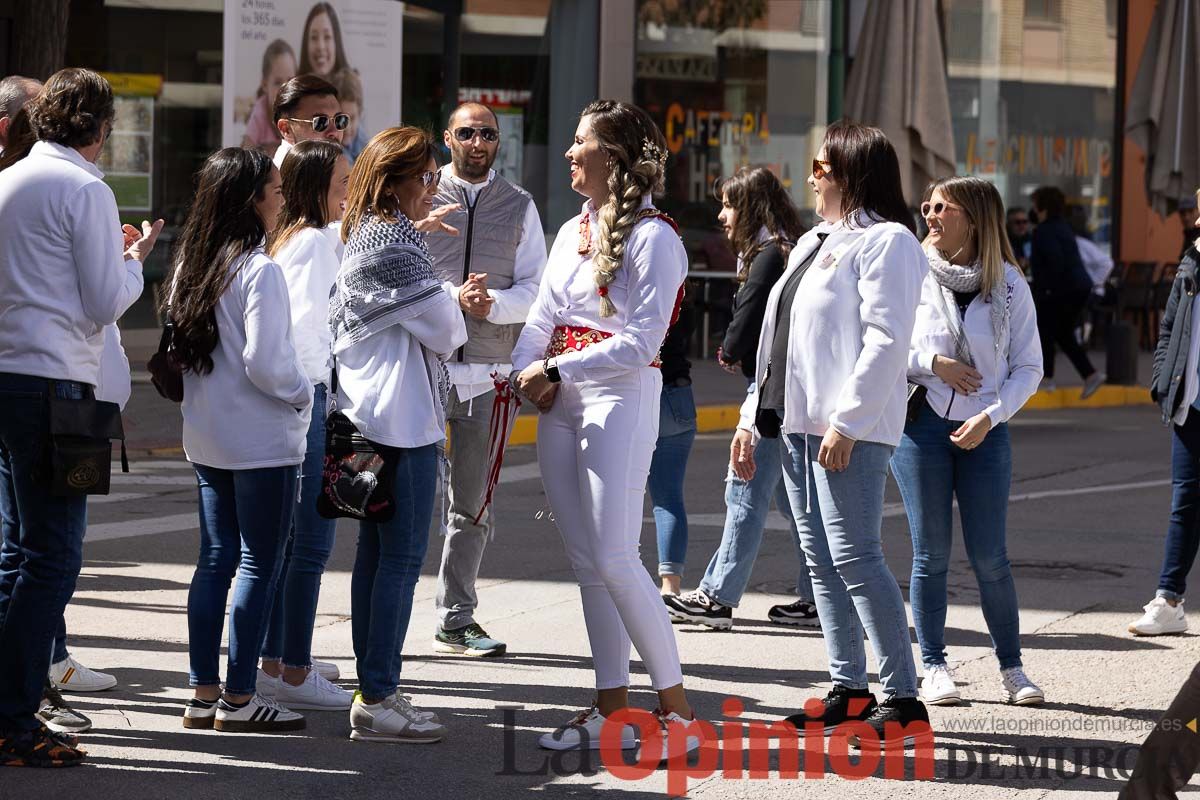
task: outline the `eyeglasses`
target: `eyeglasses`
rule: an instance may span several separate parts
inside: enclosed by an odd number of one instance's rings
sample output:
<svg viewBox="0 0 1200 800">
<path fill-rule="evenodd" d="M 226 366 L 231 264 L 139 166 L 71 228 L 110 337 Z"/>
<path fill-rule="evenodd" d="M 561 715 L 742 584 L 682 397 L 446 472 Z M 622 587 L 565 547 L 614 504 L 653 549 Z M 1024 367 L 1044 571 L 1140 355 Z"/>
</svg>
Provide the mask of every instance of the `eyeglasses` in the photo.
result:
<svg viewBox="0 0 1200 800">
<path fill-rule="evenodd" d="M 961 206 L 947 202 L 940 202 L 934 203 L 926 202 L 921 205 L 921 216 L 926 217 L 930 215 L 931 211 L 934 215 L 939 216 L 948 208 L 953 208 L 961 210 Z"/>
<path fill-rule="evenodd" d="M 831 164 L 830 162 L 814 158 L 812 162 L 812 174 L 814 178 L 820 179 L 825 177 L 830 172 Z"/>
<path fill-rule="evenodd" d="M 428 171 L 423 173 L 420 177 L 423 187 L 428 188 L 431 184 L 435 187 L 439 186 L 441 171 Z"/>
<path fill-rule="evenodd" d="M 331 117 L 322 113 L 313 116 L 311 120 L 300 119 L 296 118 L 285 118 L 291 122 L 307 124 L 311 126 L 315 132 L 320 133 L 325 131 L 328 127 Z M 345 113 L 334 114 L 332 118 L 335 129 L 339 131 L 343 131 L 348 127 L 350 120 L 349 115 Z"/>
<path fill-rule="evenodd" d="M 1015 218 L 1011 220 L 1011 224 L 1016 225 L 1028 225 L 1030 221 L 1028 218 Z"/>
<path fill-rule="evenodd" d="M 497 142 L 500 136 L 500 132 L 497 128 L 491 127 L 484 127 L 476 128 L 467 126 L 463 126 L 455 129 L 453 133 L 456 139 L 460 142 L 467 142 L 473 139 L 477 134 L 482 137 L 484 141 L 491 143 Z"/>
</svg>

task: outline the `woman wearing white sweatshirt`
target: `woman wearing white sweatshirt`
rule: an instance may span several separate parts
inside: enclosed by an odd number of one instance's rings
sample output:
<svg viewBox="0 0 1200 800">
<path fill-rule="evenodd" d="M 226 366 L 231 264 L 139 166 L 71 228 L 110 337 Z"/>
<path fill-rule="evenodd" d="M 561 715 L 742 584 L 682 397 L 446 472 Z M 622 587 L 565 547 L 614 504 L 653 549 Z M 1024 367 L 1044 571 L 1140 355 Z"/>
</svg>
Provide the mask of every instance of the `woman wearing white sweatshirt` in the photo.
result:
<svg viewBox="0 0 1200 800">
<path fill-rule="evenodd" d="M 342 230 L 345 252 L 330 302 L 337 407 L 394 467 L 395 516 L 387 523 L 361 522 L 351 588 L 352 633 L 360 690 L 351 708 L 351 738 L 358 741 L 428 743 L 439 741 L 447 732 L 433 713 L 417 711 L 398 689 L 402 650 L 432 519 L 440 446 L 444 439 L 449 382 L 443 362 L 468 339 L 462 310 L 435 273 L 424 237 L 412 224 L 430 214 L 439 179 L 434 143 L 427 133 L 414 127 L 394 127 L 376 134 L 356 160 L 351 173 Z"/>
<path fill-rule="evenodd" d="M 927 713 L 917 698 L 916 676 L 902 594 L 884 559 L 880 539 L 887 464 L 902 434 L 906 400 L 905 366 L 923 277 L 928 270 L 901 193 L 898 160 L 891 145 L 880 130 L 843 122 L 830 126 L 808 182 L 815 193 L 815 210 L 824 222 L 800 239 L 790 255 L 788 268 L 770 294 L 758 349 L 756 387 L 746 400 L 730 456 L 734 471 L 745 480 L 753 475 L 753 446 L 756 436 L 784 436 L 790 457 L 784 457 L 785 476 L 814 589 L 815 601 L 828 652 L 832 686 L 821 715 L 797 714 L 787 719 L 801 730 L 822 725 L 827 732 L 847 720 L 865 720 L 885 742 L 928 736 Z M 877 656 L 880 680 L 886 699 L 878 706 L 868 687 L 863 627 Z"/>
<path fill-rule="evenodd" d="M 326 140 L 305 140 L 295 145 L 282 161 L 283 206 L 277 226 L 269 240 L 268 253 L 281 267 L 288 287 L 295 345 L 302 366 L 314 390 L 313 412 L 307 435 L 300 480 L 301 489 L 277 585 L 263 650 L 263 671 L 258 678 L 259 693 L 272 694 L 286 708 L 320 710 L 349 710 L 353 694 L 329 682 L 339 676 L 336 664 L 313 662 L 311 650 L 321 579 L 334 544 L 335 520 L 320 517 L 316 509 L 321 489 L 325 450 L 327 388 L 330 378 L 329 295 L 339 269 L 341 245 L 339 233 L 331 224 L 341 219 L 351 167 L 340 144 Z"/>
<path fill-rule="evenodd" d="M 1011 453 L 1007 424 L 1036 390 L 1042 377 L 1042 358 L 1032 294 L 1018 267 L 1006 234 L 1003 203 L 993 184 L 975 177 L 955 177 L 936 182 L 921 211 L 930 228 L 924 247 L 931 269 L 924 283 L 911 345 L 908 380 L 925 387 L 926 398 L 908 424 L 891 464 L 903 497 L 913 541 L 911 604 L 925 671 L 921 694 L 928 704 L 957 705 L 961 696 L 947 668 L 944 635 L 947 610 L 947 581 L 953 529 L 952 503 L 957 498 L 966 550 L 978 584 L 983 613 L 999 663 L 1003 686 L 1010 702 L 1023 705 L 1042 703 L 1045 695 L 1022 671 L 1017 597 L 1006 549 L 1006 516 L 1011 478 Z"/>
<path fill-rule="evenodd" d="M 198 176 L 196 197 L 180 238 L 169 311 L 175 325 L 174 353 L 184 367 L 183 446 L 199 480 L 201 549 L 188 598 L 190 681 L 196 692 L 185 711 L 184 727 L 271 732 L 304 728 L 305 718 L 256 693 L 256 672 L 276 577 L 291 522 L 312 401 L 312 385 L 301 368 L 293 346 L 287 287 L 282 271 L 260 248 L 265 236 L 274 228 L 281 202 L 279 173 L 265 153 L 228 147 L 209 157 Z M 230 611 L 229 658 L 223 693 L 220 680 L 219 659 L 228 592 L 236 571 L 238 578 Z"/>
</svg>

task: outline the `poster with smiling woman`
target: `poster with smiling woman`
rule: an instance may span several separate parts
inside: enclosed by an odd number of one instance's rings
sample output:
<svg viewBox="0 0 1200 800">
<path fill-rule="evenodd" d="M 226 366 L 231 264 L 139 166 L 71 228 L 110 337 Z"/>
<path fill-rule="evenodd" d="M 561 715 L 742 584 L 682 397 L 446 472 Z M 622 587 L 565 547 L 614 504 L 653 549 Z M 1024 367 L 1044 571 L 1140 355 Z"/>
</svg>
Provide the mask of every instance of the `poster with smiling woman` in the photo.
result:
<svg viewBox="0 0 1200 800">
<path fill-rule="evenodd" d="M 224 27 L 225 59 L 224 70 L 222 144 L 258 147 L 272 154 L 280 139 L 271 111 L 280 86 L 297 74 L 314 73 L 331 82 L 338 90 L 343 111 L 351 118 L 342 140 L 353 158 L 376 131 L 399 123 L 401 98 L 400 88 L 403 5 L 393 0 L 336 0 L 317 2 L 310 0 L 225 0 Z"/>
</svg>

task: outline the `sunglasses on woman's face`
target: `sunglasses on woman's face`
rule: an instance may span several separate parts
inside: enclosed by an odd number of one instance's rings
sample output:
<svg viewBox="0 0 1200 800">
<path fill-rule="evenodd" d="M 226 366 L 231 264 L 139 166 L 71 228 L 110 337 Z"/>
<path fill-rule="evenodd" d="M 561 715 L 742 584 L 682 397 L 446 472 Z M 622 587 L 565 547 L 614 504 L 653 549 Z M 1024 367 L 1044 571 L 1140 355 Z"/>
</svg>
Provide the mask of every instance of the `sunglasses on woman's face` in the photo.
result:
<svg viewBox="0 0 1200 800">
<path fill-rule="evenodd" d="M 962 208 L 955 204 L 947 202 L 940 202 L 934 203 L 926 202 L 921 205 L 921 216 L 925 217 L 929 216 L 931 212 L 936 216 L 941 216 L 944 211 L 949 208 L 960 209 Z"/>
<path fill-rule="evenodd" d="M 831 163 L 827 161 L 814 158 L 812 162 L 812 174 L 814 178 L 819 179 L 826 177 L 829 173 L 831 169 Z"/>
<path fill-rule="evenodd" d="M 467 142 L 472 140 L 478 134 L 486 142 L 493 143 L 498 141 L 500 134 L 499 129 L 492 127 L 483 127 L 477 128 L 466 126 L 456 128 L 453 132 L 455 137 L 460 142 Z"/>
<path fill-rule="evenodd" d="M 309 120 L 294 118 L 286 118 L 291 122 L 307 124 L 311 126 L 315 132 L 319 133 L 323 132 L 328 128 L 331 118 L 329 115 L 321 114 L 317 114 Z M 332 119 L 335 129 L 339 131 L 343 131 L 348 127 L 350 120 L 349 115 L 344 113 L 333 114 Z"/>
<path fill-rule="evenodd" d="M 428 188 L 431 184 L 436 188 L 440 182 L 440 171 L 428 171 L 423 173 L 420 177 L 423 187 Z"/>
</svg>

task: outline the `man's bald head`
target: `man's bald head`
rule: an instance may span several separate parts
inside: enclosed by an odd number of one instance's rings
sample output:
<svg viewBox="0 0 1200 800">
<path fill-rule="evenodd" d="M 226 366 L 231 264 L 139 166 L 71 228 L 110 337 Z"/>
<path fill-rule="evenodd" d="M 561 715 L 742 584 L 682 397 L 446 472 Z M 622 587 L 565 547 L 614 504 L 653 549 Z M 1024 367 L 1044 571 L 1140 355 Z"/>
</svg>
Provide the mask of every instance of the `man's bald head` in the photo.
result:
<svg viewBox="0 0 1200 800">
<path fill-rule="evenodd" d="M 452 131 L 457 125 L 461 123 L 461 118 L 465 116 L 476 116 L 480 114 L 490 116 L 492 125 L 499 128 L 498 118 L 493 110 L 481 103 L 475 102 L 464 102 L 457 107 L 451 114 L 449 118 L 447 128 Z"/>
<path fill-rule="evenodd" d="M 0 80 L 0 147 L 5 147 L 7 143 L 7 135 L 12 119 L 18 111 L 36 96 L 42 90 L 42 84 L 36 80 L 18 75 L 10 75 Z"/>
</svg>

